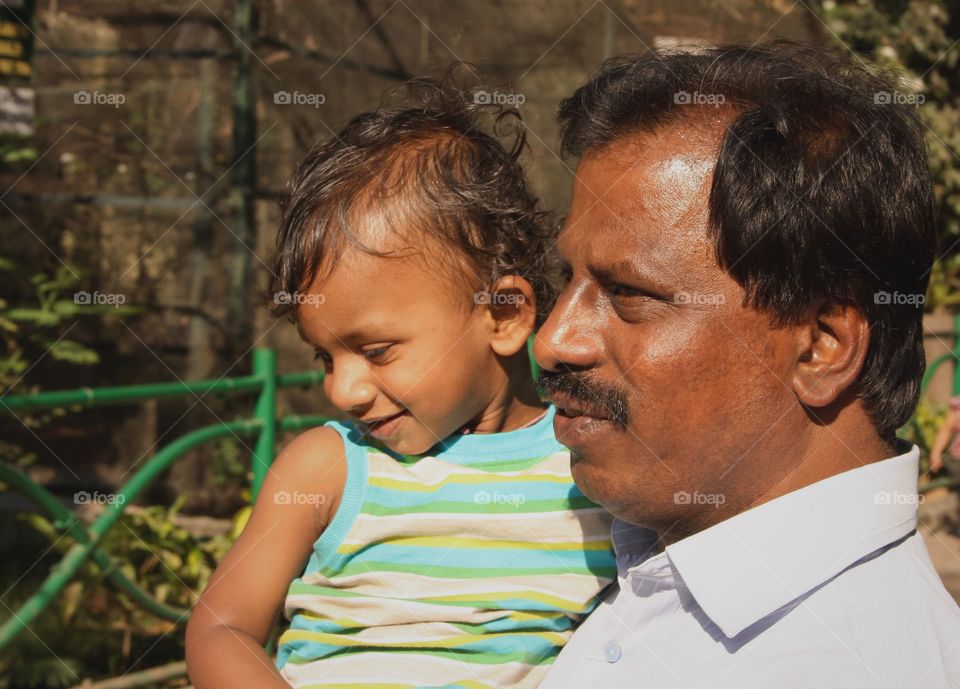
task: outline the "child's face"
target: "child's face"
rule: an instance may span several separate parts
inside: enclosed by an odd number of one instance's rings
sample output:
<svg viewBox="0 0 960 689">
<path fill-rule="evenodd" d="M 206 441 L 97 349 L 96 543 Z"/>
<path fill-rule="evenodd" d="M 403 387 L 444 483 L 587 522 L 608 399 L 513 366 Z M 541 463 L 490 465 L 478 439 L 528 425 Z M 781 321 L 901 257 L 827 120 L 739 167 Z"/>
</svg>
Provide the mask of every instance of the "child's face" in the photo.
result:
<svg viewBox="0 0 960 689">
<path fill-rule="evenodd" d="M 419 256 L 382 258 L 348 248 L 327 278 L 312 285 L 298 308 L 298 327 L 305 340 L 313 345 L 325 368 L 324 389 L 333 404 L 359 422 L 359 427 L 397 453 L 419 455 L 484 412 L 504 383 L 504 373 L 491 346 L 491 320 L 486 308 L 476 308 L 465 284 L 458 287 L 452 268 L 432 268 Z"/>
</svg>

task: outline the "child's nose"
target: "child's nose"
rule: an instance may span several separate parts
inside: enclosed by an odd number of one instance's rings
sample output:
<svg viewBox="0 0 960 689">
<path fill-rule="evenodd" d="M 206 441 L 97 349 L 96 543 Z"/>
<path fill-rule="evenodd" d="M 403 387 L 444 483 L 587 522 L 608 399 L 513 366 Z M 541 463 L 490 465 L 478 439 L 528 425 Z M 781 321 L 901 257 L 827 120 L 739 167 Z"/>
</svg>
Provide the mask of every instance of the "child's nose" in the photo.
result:
<svg viewBox="0 0 960 689">
<path fill-rule="evenodd" d="M 351 413 L 361 412 L 371 405 L 375 399 L 377 390 L 366 374 L 365 367 L 354 367 L 340 366 L 335 372 L 327 377 L 329 386 L 327 393 L 330 400 L 338 409 Z"/>
</svg>

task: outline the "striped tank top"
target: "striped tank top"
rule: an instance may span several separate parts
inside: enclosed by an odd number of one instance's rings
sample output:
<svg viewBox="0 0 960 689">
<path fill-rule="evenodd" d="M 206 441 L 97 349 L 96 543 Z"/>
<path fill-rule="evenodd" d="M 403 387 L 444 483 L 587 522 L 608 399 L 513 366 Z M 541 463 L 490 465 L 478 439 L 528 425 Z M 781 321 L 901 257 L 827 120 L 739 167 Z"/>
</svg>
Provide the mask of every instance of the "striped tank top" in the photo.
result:
<svg viewBox="0 0 960 689">
<path fill-rule="evenodd" d="M 425 455 L 401 456 L 360 436 L 352 424 L 330 423 L 344 439 L 348 473 L 339 509 L 315 545 L 304 572 L 290 584 L 283 611 L 291 624 L 279 639 L 276 665 L 293 688 L 370 689 L 536 687 L 582 617 L 590 612 L 617 574 L 610 539 L 611 516 L 580 493 L 571 478 L 569 452 L 554 439 L 552 424 L 555 408 L 534 424 L 511 432 L 450 436 Z"/>
</svg>

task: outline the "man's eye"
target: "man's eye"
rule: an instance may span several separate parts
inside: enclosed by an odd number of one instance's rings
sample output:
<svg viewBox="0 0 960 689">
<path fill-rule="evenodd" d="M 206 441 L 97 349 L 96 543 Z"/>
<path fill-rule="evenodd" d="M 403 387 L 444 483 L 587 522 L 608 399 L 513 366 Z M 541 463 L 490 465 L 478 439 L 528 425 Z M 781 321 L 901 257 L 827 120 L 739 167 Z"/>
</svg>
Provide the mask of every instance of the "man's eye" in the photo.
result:
<svg viewBox="0 0 960 689">
<path fill-rule="evenodd" d="M 619 283 L 612 283 L 608 288 L 608 292 L 615 297 L 649 297 L 650 295 L 645 291 Z"/>
</svg>

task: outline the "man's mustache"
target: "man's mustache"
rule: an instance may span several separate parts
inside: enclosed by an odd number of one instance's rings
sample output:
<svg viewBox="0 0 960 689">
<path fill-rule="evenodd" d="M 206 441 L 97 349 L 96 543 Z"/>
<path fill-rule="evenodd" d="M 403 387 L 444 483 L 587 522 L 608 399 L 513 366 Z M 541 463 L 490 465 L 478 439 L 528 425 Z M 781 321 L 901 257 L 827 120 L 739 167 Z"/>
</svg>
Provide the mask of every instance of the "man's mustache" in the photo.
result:
<svg viewBox="0 0 960 689">
<path fill-rule="evenodd" d="M 606 418 L 624 429 L 629 422 L 628 396 L 625 389 L 615 384 L 599 381 L 587 374 L 568 371 L 555 371 L 541 370 L 536 386 L 539 393 L 548 398 L 560 397 L 584 407 L 584 411 L 597 410 L 597 416 Z"/>
</svg>

